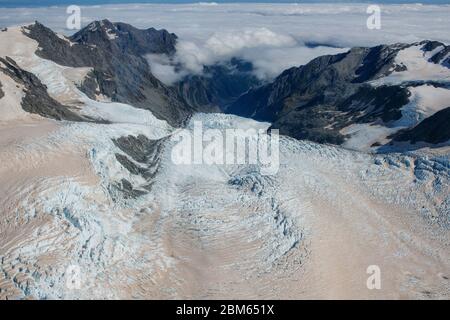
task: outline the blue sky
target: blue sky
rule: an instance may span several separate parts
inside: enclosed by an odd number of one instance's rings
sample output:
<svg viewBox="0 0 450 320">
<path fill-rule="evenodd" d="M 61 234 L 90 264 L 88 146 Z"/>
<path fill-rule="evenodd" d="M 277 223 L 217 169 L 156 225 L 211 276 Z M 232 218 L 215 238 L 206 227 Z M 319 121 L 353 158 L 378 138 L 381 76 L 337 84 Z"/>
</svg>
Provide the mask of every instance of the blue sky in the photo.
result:
<svg viewBox="0 0 450 320">
<path fill-rule="evenodd" d="M 81 5 L 104 4 L 108 3 L 112 4 L 123 3 L 189 3 L 205 1 L 206 0 L 197 0 L 199 1 L 191 0 L 0 0 L 0 7 L 25 7 L 48 6 L 61 5 L 76 4 Z M 417 3 L 419 2 L 425 4 L 446 4 L 450 3 L 450 0 L 371 0 L 340 0 L 336 1 L 330 0 L 214 0 L 214 2 L 223 3 L 249 2 L 282 3 L 331 3 L 335 2 L 346 3 L 360 3 L 364 2 L 383 3 Z"/>
</svg>

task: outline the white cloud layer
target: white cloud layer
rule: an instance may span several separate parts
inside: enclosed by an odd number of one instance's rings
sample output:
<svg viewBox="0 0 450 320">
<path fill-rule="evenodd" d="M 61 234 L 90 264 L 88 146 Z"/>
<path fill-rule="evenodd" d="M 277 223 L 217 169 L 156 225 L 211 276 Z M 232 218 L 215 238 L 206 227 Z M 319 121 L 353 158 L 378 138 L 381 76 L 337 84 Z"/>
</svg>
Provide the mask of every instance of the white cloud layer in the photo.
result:
<svg viewBox="0 0 450 320">
<path fill-rule="evenodd" d="M 175 67 L 172 60 L 166 55 L 149 54 L 146 57 L 151 67 L 152 74 L 165 84 L 172 84 L 179 80 L 187 74 L 187 70 L 179 71 L 175 70 Z"/>
<path fill-rule="evenodd" d="M 264 27 L 256 29 L 247 29 L 240 32 L 224 31 L 215 33 L 205 41 L 198 43 L 191 41 L 181 39 L 177 45 L 177 54 L 175 58 L 175 62 L 180 63 L 187 70 L 192 73 L 201 73 L 204 65 L 209 65 L 238 56 L 253 62 L 255 65 L 257 74 L 262 78 L 274 76 L 284 69 L 286 63 L 280 63 L 284 60 L 278 60 L 273 56 L 274 50 L 279 49 L 289 50 L 298 49 L 301 45 L 292 37 L 288 35 L 276 33 L 267 28 Z M 262 62 L 267 59 L 269 53 L 273 58 L 267 64 Z"/>
<path fill-rule="evenodd" d="M 366 28 L 367 12 L 367 4 L 201 4 L 146 4 L 90 6 L 82 7 L 82 20 L 84 25 L 93 20 L 107 18 L 113 21 L 127 22 L 141 28 L 153 27 L 166 29 L 179 35 L 178 54 L 175 60 L 191 72 L 201 72 L 203 64 L 209 64 L 234 56 L 238 56 L 251 60 L 256 68 L 256 73 L 260 78 L 274 77 L 284 69 L 306 63 L 313 58 L 325 54 L 333 54 L 344 50 L 332 47 L 348 48 L 355 46 L 373 46 L 381 43 L 412 42 L 429 39 L 450 43 L 450 5 L 427 5 L 417 4 L 381 6 L 381 30 L 370 30 Z M 70 34 L 65 28 L 67 16 L 65 7 L 0 9 L 0 26 L 7 26 L 28 23 L 38 20 L 59 32 Z M 149 56 L 153 72 L 166 83 L 174 82 L 180 76 L 169 64 L 167 57 Z"/>
</svg>

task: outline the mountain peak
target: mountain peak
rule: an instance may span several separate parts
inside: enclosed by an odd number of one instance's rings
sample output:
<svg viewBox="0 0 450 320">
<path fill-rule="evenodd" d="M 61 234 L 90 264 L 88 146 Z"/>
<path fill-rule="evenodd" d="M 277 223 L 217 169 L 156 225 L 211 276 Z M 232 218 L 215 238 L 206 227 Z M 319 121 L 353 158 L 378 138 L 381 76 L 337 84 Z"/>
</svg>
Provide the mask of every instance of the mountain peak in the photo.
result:
<svg viewBox="0 0 450 320">
<path fill-rule="evenodd" d="M 22 30 L 24 30 L 28 32 L 34 31 L 39 33 L 47 35 L 54 34 L 54 33 L 51 29 L 47 27 L 43 24 L 36 20 L 34 23 L 28 25 L 24 25 L 22 28 Z"/>
<path fill-rule="evenodd" d="M 72 36 L 72 40 L 79 43 L 86 44 L 98 44 L 101 42 L 109 42 L 118 38 L 118 36 L 115 29 L 116 29 L 113 23 L 106 19 L 102 20 L 94 21 L 90 23 L 84 28 L 79 31 Z"/>
<path fill-rule="evenodd" d="M 121 51 L 131 53 L 135 55 L 143 55 L 152 53 L 159 54 L 172 54 L 176 51 L 175 46 L 177 39 L 176 35 L 165 30 L 158 30 L 154 28 L 144 29 L 139 29 L 125 23 L 119 22 L 112 22 L 106 19 L 94 21 L 71 37 L 71 41 L 83 44 L 113 47 Z"/>
</svg>

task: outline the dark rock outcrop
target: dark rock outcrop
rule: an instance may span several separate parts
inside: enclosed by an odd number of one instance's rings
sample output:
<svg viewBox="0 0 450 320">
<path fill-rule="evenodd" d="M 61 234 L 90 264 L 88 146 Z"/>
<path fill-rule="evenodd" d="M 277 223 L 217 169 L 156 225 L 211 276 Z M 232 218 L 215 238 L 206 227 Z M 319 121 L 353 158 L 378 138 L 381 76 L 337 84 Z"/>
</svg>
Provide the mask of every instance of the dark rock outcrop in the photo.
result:
<svg viewBox="0 0 450 320">
<path fill-rule="evenodd" d="M 118 191 L 122 193 L 123 197 L 126 199 L 135 199 L 143 195 L 147 194 L 147 192 L 143 190 L 135 189 L 133 187 L 132 183 L 130 182 L 126 179 L 121 179 L 120 183 L 115 184 L 117 185 L 112 186 L 113 189 Z"/>
<path fill-rule="evenodd" d="M 42 84 L 40 80 L 33 74 L 23 70 L 11 58 L 7 57 L 5 58 L 0 58 L 1 65 L 0 66 L 0 72 L 4 73 L 16 81 L 24 86 L 25 97 L 22 100 L 22 108 L 28 112 L 41 115 L 41 116 L 58 120 L 81 121 L 93 121 L 89 118 L 80 116 L 70 108 L 61 104 L 49 96 L 47 90 L 46 86 Z"/>
<path fill-rule="evenodd" d="M 4 92 L 2 90 L 2 84 L 0 81 L 0 99 L 4 97 Z"/>
<path fill-rule="evenodd" d="M 151 190 L 152 180 L 156 174 L 159 168 L 161 159 L 160 158 L 165 139 L 155 140 L 151 140 L 143 135 L 131 136 L 121 137 L 113 141 L 114 143 L 124 154 L 116 153 L 116 158 L 118 162 L 132 174 L 142 176 L 147 182 L 147 184 L 142 186 L 134 186 L 129 182 L 121 184 L 119 190 L 123 191 L 128 197 L 135 198 L 146 193 Z"/>
<path fill-rule="evenodd" d="M 94 100 L 97 94 L 102 94 L 109 97 L 112 101 L 126 103 L 136 107 L 150 110 L 156 117 L 168 121 L 171 125 L 178 126 L 190 116 L 194 110 L 187 105 L 174 89 L 166 86 L 151 74 L 147 60 L 142 55 L 150 53 L 164 53 L 169 54 L 174 51 L 176 36 L 164 30 L 159 31 L 154 29 L 140 30 L 121 23 L 112 23 L 107 20 L 93 22 L 70 38 L 63 39 L 59 37 L 52 31 L 38 22 L 26 28 L 25 34 L 39 43 L 39 50 L 35 53 L 41 57 L 55 62 L 61 65 L 73 67 L 89 67 L 93 69 L 79 88 Z"/>
<path fill-rule="evenodd" d="M 448 68 L 450 68 L 450 46 L 446 46 L 446 45 L 440 42 L 436 41 L 427 41 L 423 42 L 424 46 L 421 48 L 425 52 L 432 52 L 436 50 L 438 52 L 436 52 L 430 57 L 429 61 L 434 63 L 436 64 L 440 64 Z"/>
<path fill-rule="evenodd" d="M 428 118 L 425 119 L 413 128 L 399 132 L 394 137 L 393 141 L 408 141 L 414 144 L 418 142 L 424 142 L 433 144 L 437 144 L 446 142 L 450 140 L 450 107 L 438 112 Z"/>
</svg>

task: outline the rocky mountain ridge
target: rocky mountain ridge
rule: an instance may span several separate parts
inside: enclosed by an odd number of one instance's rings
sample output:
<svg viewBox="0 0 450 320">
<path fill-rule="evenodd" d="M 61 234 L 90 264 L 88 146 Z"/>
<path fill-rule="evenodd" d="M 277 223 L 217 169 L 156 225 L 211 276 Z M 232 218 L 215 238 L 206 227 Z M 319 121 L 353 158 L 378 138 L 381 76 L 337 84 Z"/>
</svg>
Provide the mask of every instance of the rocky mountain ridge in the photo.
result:
<svg viewBox="0 0 450 320">
<path fill-rule="evenodd" d="M 148 63 L 142 55 L 149 53 L 173 53 L 176 36 L 164 30 L 156 30 L 152 28 L 147 30 L 139 30 L 129 25 L 121 23 L 113 24 L 107 20 L 93 22 L 71 37 L 67 38 L 61 37 L 38 22 L 26 28 L 26 35 L 39 42 L 39 50 L 35 53 L 41 57 L 55 62 L 60 65 L 77 68 L 86 67 L 93 68 L 79 88 L 90 98 L 95 100 L 98 95 L 103 95 L 115 102 L 120 102 L 130 104 L 136 107 L 150 110 L 157 117 L 166 121 L 175 126 L 179 126 L 194 111 L 182 101 L 175 90 L 165 85 L 151 74 Z"/>
<path fill-rule="evenodd" d="M 306 139 L 321 143 L 344 144 L 349 137 L 341 130 L 356 124 L 379 125 L 389 128 L 396 127 L 395 122 L 403 117 L 402 109 L 412 101 L 411 88 L 428 86 L 448 91 L 450 81 L 449 46 L 435 41 L 425 41 L 420 43 L 410 44 L 383 45 L 371 48 L 354 48 L 346 53 L 330 56 L 318 57 L 306 65 L 286 70 L 271 83 L 252 90 L 241 96 L 226 112 L 259 120 L 271 122 L 274 129 L 279 129 L 281 133 L 300 139 Z M 401 81 L 389 81 L 390 76 L 400 76 L 409 72 L 407 65 L 397 59 L 401 52 L 414 50 L 419 51 L 423 54 L 421 63 L 434 65 L 423 68 L 431 68 L 435 65 L 448 70 L 445 79 L 421 79 L 420 72 L 416 75 Z M 386 136 L 380 136 L 378 140 L 376 136 L 372 144 L 384 144 Z M 405 129 L 401 126 L 396 130 Z"/>
</svg>

